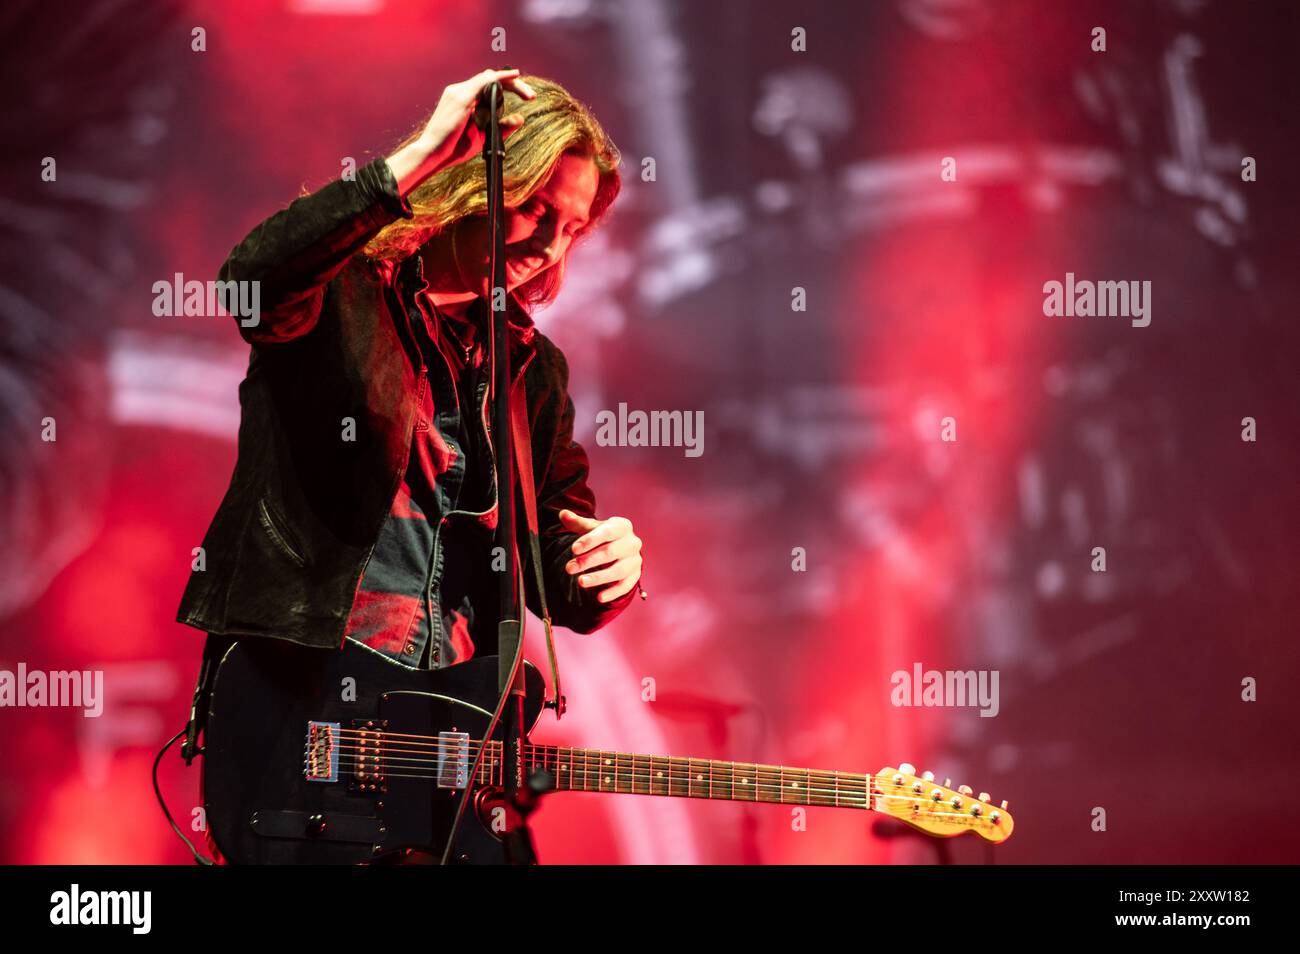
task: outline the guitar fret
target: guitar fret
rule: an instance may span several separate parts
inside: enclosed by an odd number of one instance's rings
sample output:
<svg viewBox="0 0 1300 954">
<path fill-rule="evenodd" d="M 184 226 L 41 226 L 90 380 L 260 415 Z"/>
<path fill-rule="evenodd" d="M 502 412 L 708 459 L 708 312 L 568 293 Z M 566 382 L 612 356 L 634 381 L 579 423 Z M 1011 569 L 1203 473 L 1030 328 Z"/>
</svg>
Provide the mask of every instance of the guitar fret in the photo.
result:
<svg viewBox="0 0 1300 954">
<path fill-rule="evenodd" d="M 808 804 L 833 807 L 835 803 L 834 798 L 834 786 L 832 781 L 829 777 L 834 773 L 810 770 L 806 773 Z"/>
<path fill-rule="evenodd" d="M 780 770 L 776 767 L 770 766 L 756 765 L 755 770 L 757 801 L 778 803 L 783 801 L 782 777 Z"/>
<path fill-rule="evenodd" d="M 689 759 L 677 757 L 671 757 L 669 761 L 670 765 L 670 782 L 669 795 L 677 797 L 689 797 Z"/>
<path fill-rule="evenodd" d="M 730 774 L 731 762 L 710 762 L 710 797 L 725 800 L 732 800 L 733 794 L 733 780 Z"/>
<path fill-rule="evenodd" d="M 632 775 L 632 756 L 622 753 L 618 753 L 614 755 L 615 763 L 616 792 L 632 792 L 634 783 Z"/>
<path fill-rule="evenodd" d="M 736 794 L 737 799 L 741 800 L 758 801 L 758 795 L 756 781 L 757 768 L 756 764 L 733 763 L 733 790 Z M 739 769 L 740 779 L 736 781 L 736 769 Z"/>
<path fill-rule="evenodd" d="M 649 794 L 666 795 L 670 794 L 670 782 L 671 766 L 669 758 L 650 756 L 650 763 L 651 772 Z"/>
<path fill-rule="evenodd" d="M 612 757 L 613 753 L 603 751 L 599 751 L 597 768 L 598 778 L 598 791 L 615 791 L 615 777 L 613 773 L 614 765 Z"/>
<path fill-rule="evenodd" d="M 698 760 L 691 758 L 686 758 L 687 777 L 686 782 L 687 787 L 686 792 L 687 797 L 707 797 L 707 785 L 704 774 L 699 771 Z"/>
</svg>

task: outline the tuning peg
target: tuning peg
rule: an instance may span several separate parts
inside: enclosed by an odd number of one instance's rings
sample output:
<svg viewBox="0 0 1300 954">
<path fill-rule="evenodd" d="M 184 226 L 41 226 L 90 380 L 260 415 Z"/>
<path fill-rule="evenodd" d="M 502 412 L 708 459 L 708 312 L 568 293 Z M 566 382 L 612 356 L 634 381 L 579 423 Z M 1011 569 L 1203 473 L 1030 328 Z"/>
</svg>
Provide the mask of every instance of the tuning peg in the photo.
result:
<svg viewBox="0 0 1300 954">
<path fill-rule="evenodd" d="M 951 788 L 951 778 L 946 778 L 944 782 L 944 788 Z"/>
<path fill-rule="evenodd" d="M 978 800 L 982 802 L 989 802 L 991 797 L 988 792 L 981 792 L 978 797 Z"/>
<path fill-rule="evenodd" d="M 915 766 L 910 763 L 903 762 L 899 766 L 899 771 L 910 776 L 915 774 Z"/>
<path fill-rule="evenodd" d="M 1007 800 L 1003 799 L 1001 803 L 1001 807 L 1004 811 L 1008 809 L 1008 804 Z"/>
<path fill-rule="evenodd" d="M 923 772 L 921 777 L 927 781 L 933 781 L 935 777 L 932 771 L 926 770 L 928 771 Z"/>
<path fill-rule="evenodd" d="M 973 795 L 973 789 L 968 786 L 964 784 L 958 787 L 957 791 L 964 795 L 968 796 Z"/>
</svg>

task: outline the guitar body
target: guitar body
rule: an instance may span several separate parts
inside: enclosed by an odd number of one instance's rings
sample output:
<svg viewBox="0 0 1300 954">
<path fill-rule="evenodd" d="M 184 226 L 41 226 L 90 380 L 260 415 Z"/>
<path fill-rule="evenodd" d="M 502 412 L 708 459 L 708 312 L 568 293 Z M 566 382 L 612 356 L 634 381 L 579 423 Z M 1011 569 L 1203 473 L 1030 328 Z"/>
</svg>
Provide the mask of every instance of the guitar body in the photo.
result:
<svg viewBox="0 0 1300 954">
<path fill-rule="evenodd" d="M 215 673 L 206 725 L 202 781 L 209 835 L 224 859 L 236 864 L 280 864 L 437 863 L 444 849 L 469 768 L 497 701 L 497 657 L 482 657 L 441 670 L 409 670 L 349 641 L 340 651 L 307 649 L 284 641 L 247 639 L 230 646 Z M 458 863 L 505 863 L 504 845 L 490 825 L 499 789 L 475 787 L 451 856 Z M 525 722 L 531 730 L 542 709 L 543 682 L 535 667 L 525 662 Z"/>
</svg>

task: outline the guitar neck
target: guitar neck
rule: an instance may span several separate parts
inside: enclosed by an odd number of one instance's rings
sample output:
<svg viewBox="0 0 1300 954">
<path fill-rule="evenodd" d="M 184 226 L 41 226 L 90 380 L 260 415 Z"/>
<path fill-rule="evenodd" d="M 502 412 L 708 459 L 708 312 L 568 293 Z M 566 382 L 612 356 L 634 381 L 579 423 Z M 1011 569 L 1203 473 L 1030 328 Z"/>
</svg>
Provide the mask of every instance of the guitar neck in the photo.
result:
<svg viewBox="0 0 1300 954">
<path fill-rule="evenodd" d="M 870 808 L 871 775 L 704 759 L 671 757 L 530 744 L 525 747 L 525 761 L 528 766 L 545 768 L 554 780 L 557 791 L 604 792 L 863 809 Z M 480 783 L 500 784 L 500 743 L 494 743 L 479 774 Z"/>
</svg>

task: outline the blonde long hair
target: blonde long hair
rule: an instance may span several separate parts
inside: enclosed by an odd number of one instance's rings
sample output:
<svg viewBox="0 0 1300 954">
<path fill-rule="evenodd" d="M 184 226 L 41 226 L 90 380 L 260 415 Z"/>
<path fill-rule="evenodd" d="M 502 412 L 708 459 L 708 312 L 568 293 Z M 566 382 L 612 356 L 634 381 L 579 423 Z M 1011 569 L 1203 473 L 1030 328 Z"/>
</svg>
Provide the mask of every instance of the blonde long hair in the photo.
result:
<svg viewBox="0 0 1300 954">
<path fill-rule="evenodd" d="M 597 190 L 589 215 L 591 220 L 578 233 L 561 260 L 511 292 L 519 302 L 530 305 L 550 303 L 562 287 L 567 258 L 574 245 L 598 226 L 620 191 L 619 151 L 590 110 L 556 81 L 527 74 L 522 79 L 538 94 L 534 100 L 525 100 L 507 88 L 502 116 L 516 111 L 524 116 L 524 125 L 507 139 L 504 164 L 505 204 L 508 209 L 523 204 L 544 185 L 559 158 L 567 152 L 592 159 L 600 175 Z M 461 219 L 486 212 L 486 167 L 481 155 L 446 168 L 429 177 L 407 196 L 415 216 L 396 220 L 380 231 L 362 250 L 372 259 L 397 263 L 407 258 L 440 232 L 456 225 Z M 419 130 L 405 141 L 413 141 Z"/>
</svg>

